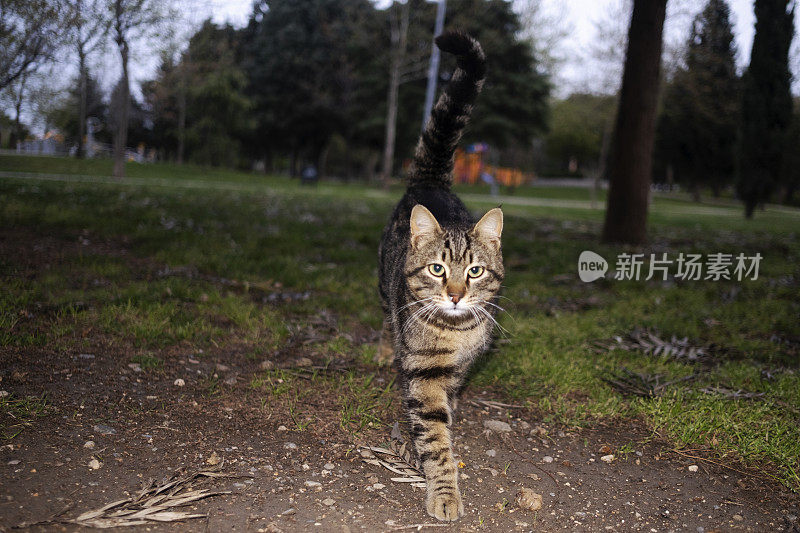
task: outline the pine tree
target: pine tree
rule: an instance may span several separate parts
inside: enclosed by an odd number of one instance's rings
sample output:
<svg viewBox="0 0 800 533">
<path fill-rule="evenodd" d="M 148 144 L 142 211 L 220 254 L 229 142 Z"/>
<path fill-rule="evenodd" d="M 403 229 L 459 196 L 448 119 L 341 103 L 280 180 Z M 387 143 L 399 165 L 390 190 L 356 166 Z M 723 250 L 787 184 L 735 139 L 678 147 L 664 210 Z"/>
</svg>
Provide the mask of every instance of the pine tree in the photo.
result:
<svg viewBox="0 0 800 533">
<path fill-rule="evenodd" d="M 786 143 L 786 132 L 791 121 L 792 105 L 790 90 L 791 76 L 788 65 L 788 54 L 793 34 L 794 7 L 787 10 L 789 0 L 756 0 L 755 5 L 756 22 L 750 64 L 743 78 L 743 85 L 737 168 L 738 192 L 745 205 L 745 217 L 751 218 L 756 207 L 769 199 L 780 178 L 783 154 Z"/>
<path fill-rule="evenodd" d="M 675 169 L 677 179 L 694 191 L 698 200 L 700 186 L 709 186 L 716 196 L 721 188 L 731 181 L 734 170 L 734 151 L 736 140 L 736 117 L 739 104 L 738 85 L 735 62 L 736 52 L 730 18 L 730 9 L 724 0 L 710 0 L 694 20 L 687 46 L 685 67 L 678 70 L 665 92 L 664 105 L 658 128 L 658 147 L 660 159 Z"/>
</svg>

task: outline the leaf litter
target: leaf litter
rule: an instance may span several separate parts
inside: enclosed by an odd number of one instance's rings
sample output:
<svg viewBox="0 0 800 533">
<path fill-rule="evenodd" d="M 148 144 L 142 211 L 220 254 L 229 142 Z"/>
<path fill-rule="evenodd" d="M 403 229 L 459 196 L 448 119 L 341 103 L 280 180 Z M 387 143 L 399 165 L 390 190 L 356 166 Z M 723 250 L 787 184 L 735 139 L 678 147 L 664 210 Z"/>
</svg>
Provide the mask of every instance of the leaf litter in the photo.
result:
<svg viewBox="0 0 800 533">
<path fill-rule="evenodd" d="M 221 462 L 217 467 L 203 470 L 190 475 L 181 475 L 179 471 L 159 483 L 151 479 L 136 495 L 112 502 L 98 509 L 85 512 L 74 519 L 65 521 L 79 525 L 103 529 L 143 525 L 153 522 L 171 522 L 199 518 L 206 518 L 206 514 L 178 511 L 173 509 L 207 498 L 232 493 L 227 490 L 212 490 L 201 488 L 195 488 L 197 483 L 212 478 L 231 478 L 242 477 L 242 475 L 227 474 L 221 472 L 223 464 Z"/>
</svg>

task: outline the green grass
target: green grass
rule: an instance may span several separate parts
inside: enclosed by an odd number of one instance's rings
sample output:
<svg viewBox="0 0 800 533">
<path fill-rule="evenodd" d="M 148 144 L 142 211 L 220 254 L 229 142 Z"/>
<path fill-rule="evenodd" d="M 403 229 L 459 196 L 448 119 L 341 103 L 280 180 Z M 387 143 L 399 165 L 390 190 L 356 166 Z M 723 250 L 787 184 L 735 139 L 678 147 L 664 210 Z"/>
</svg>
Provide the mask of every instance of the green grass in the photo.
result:
<svg viewBox="0 0 800 533">
<path fill-rule="evenodd" d="M 306 329 L 323 331 L 324 339 L 306 346 L 328 359 L 348 359 L 358 364 L 358 373 L 316 376 L 314 383 L 337 390 L 339 427 L 355 433 L 381 421 L 393 394 L 375 380 L 374 347 L 353 341 L 352 331 L 381 325 L 376 286 L 376 251 L 382 228 L 399 193 L 355 184 L 325 184 L 309 189 L 285 178 L 170 165 L 129 165 L 129 174 L 141 181 L 77 183 L 0 179 L 0 225 L 53 240 L 61 248 L 32 274 L 14 257 L 0 257 L 0 346 L 81 347 L 85 330 L 160 360 L 159 350 L 182 344 L 198 349 L 242 347 L 255 358 L 263 358 Z M 582 190 L 547 188 L 515 191 L 513 196 L 497 199 L 482 195 L 480 189 L 460 188 L 476 213 L 503 201 L 506 215 L 503 246 L 507 268 L 501 324 L 508 332 L 471 373 L 472 387 L 496 387 L 540 410 L 546 421 L 575 426 L 591 425 L 599 419 L 636 417 L 677 446 L 706 449 L 760 466 L 793 489 L 799 489 L 800 345 L 800 234 L 800 211 L 771 207 L 745 222 L 738 204 L 696 205 L 676 197 L 655 196 L 648 227 L 652 244 L 641 253 L 762 253 L 759 280 L 674 283 L 606 280 L 584 285 L 577 277 L 577 258 L 582 250 L 594 250 L 613 263 L 618 253 L 638 250 L 598 244 L 603 212 L 572 204 L 551 205 L 541 199 L 588 202 Z M 630 332 L 635 328 L 650 328 L 669 340 L 672 335 L 725 352 L 713 365 L 694 364 L 619 350 L 597 354 L 592 343 Z M 289 406 L 296 431 L 315 423 L 315 413 L 304 406 L 297 377 L 275 369 L 254 377 L 250 388 L 266 410 L 276 402 Z M 672 385 L 658 398 L 623 397 L 602 379 L 623 368 L 673 379 L 697 373 L 696 379 Z M 0 170 L 109 175 L 108 162 L 0 157 Z M 735 400 L 701 392 L 707 386 L 763 393 L 759 398 Z M 217 381 L 204 384 L 209 395 L 220 392 Z M 134 361 L 158 371 L 158 362 Z"/>
<path fill-rule="evenodd" d="M 33 420 L 38 417 L 43 415 L 47 407 L 47 400 L 45 396 L 27 396 L 18 398 L 11 395 L 0 397 L 0 414 L 3 416 L 0 419 L 0 440 L 11 440 L 22 432 L 27 427 L 31 425 Z"/>
</svg>

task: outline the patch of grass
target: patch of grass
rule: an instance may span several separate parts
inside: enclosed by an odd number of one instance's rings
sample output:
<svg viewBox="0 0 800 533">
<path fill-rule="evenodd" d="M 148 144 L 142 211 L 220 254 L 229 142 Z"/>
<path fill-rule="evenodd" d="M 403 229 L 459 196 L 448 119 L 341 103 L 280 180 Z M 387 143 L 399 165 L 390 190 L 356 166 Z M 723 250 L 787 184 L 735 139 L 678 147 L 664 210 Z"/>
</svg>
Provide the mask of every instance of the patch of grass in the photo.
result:
<svg viewBox="0 0 800 533">
<path fill-rule="evenodd" d="M 356 434 L 369 427 L 384 424 L 383 415 L 390 409 L 393 399 L 393 395 L 391 390 L 392 382 L 379 387 L 374 382 L 374 374 L 359 375 L 354 372 L 350 372 L 340 379 L 338 384 L 340 411 L 340 426 L 343 430 Z"/>
<path fill-rule="evenodd" d="M 47 400 L 45 396 L 29 396 L 17 398 L 13 395 L 8 395 L 0 398 L 0 438 L 7 440 L 11 440 L 22 432 L 26 427 L 30 427 L 34 419 L 43 415 L 48 404 Z"/>
<path fill-rule="evenodd" d="M 130 361 L 134 363 L 138 363 L 143 370 L 147 370 L 160 371 L 163 367 L 163 360 L 152 354 L 146 353 L 144 354 L 136 355 Z"/>
</svg>

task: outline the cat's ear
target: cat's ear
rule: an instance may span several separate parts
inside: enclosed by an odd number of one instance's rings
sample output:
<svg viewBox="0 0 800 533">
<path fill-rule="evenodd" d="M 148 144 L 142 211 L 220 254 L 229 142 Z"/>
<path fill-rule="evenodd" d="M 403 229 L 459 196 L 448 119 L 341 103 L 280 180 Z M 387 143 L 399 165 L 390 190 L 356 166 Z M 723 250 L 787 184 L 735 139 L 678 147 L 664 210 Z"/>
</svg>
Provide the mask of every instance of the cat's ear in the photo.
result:
<svg viewBox="0 0 800 533">
<path fill-rule="evenodd" d="M 499 207 L 489 210 L 478 222 L 472 231 L 482 239 L 493 243 L 499 247 L 503 224 L 503 215 L 502 211 Z"/>
<path fill-rule="evenodd" d="M 420 204 L 416 204 L 412 210 L 410 218 L 411 241 L 414 246 L 420 239 L 432 237 L 441 234 L 442 230 L 433 214 L 426 208 Z"/>
</svg>

